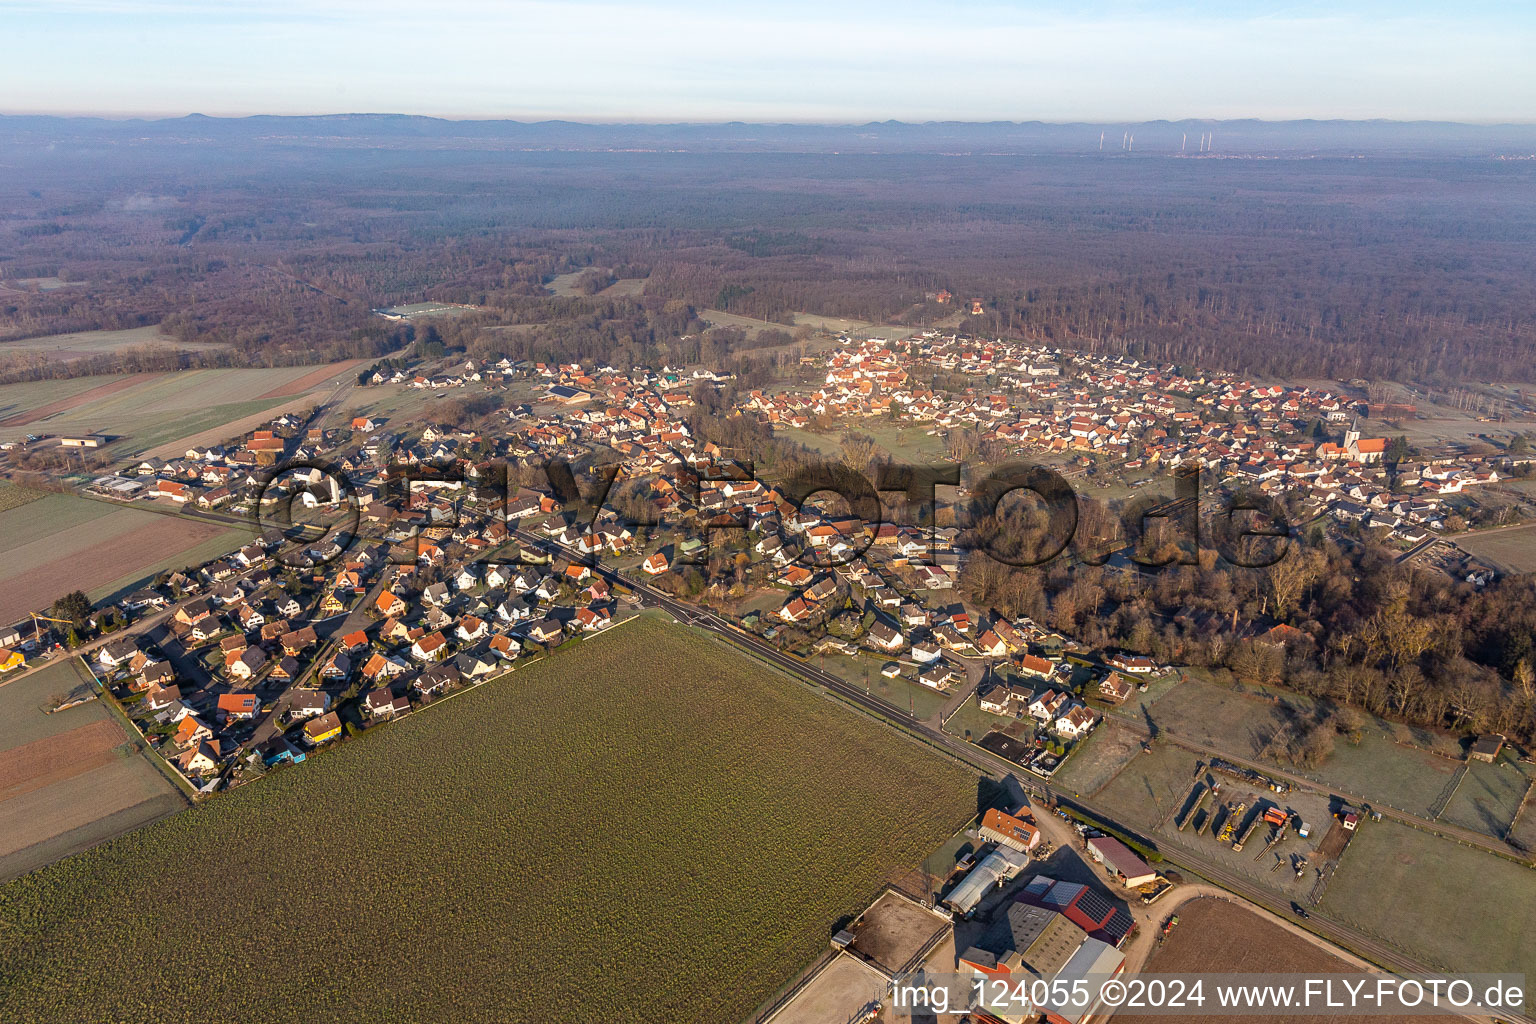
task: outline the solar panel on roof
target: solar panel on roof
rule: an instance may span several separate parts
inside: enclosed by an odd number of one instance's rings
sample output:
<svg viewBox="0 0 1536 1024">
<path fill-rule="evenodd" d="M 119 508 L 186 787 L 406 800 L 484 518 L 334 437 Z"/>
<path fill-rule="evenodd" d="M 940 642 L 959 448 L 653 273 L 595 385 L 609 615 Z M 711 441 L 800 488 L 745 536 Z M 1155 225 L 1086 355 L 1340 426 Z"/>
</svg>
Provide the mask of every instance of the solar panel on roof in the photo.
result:
<svg viewBox="0 0 1536 1024">
<path fill-rule="evenodd" d="M 1097 922 L 1104 922 L 1111 916 L 1115 908 L 1110 904 L 1108 900 L 1097 892 L 1092 890 L 1084 890 L 1076 904 L 1078 910 L 1091 920 Z"/>
<path fill-rule="evenodd" d="M 1116 907 L 1111 919 L 1102 926 L 1101 930 L 1117 940 L 1130 932 L 1133 925 L 1133 919 L 1127 910 Z"/>
<path fill-rule="evenodd" d="M 1057 882 L 1044 897 L 1043 901 L 1053 906 L 1064 907 L 1070 905 L 1072 901 L 1086 887 L 1079 883 Z"/>
</svg>

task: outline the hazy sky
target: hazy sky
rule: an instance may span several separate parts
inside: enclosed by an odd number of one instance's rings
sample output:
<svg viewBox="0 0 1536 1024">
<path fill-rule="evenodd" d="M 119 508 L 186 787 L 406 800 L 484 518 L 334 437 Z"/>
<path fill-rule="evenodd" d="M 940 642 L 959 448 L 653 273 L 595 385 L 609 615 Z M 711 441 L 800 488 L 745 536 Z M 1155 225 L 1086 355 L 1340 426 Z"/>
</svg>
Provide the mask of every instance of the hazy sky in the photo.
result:
<svg viewBox="0 0 1536 1024">
<path fill-rule="evenodd" d="M 1533 121 L 1536 115 L 1536 6 L 1527 3 L 1313 2 L 1282 4 L 1127 2 L 998 3 L 770 1 L 744 5 L 686 0 L 647 3 L 402 0 L 0 0 L 0 112 L 85 112 L 118 114 L 392 112 L 525 118 L 845 121 L 879 119 L 1119 120 L 1192 117 L 1369 117 Z"/>
</svg>

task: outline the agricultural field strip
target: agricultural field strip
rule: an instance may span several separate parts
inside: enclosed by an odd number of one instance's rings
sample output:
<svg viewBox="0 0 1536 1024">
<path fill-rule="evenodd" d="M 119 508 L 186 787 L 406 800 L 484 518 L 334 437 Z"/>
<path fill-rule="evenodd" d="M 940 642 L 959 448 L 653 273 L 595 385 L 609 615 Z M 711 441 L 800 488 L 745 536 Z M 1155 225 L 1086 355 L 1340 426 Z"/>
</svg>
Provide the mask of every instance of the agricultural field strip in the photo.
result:
<svg viewBox="0 0 1536 1024">
<path fill-rule="evenodd" d="M 112 376 L 82 377 L 53 381 L 37 381 L 6 384 L 0 384 L 0 421 L 25 414 L 29 414 L 53 404 L 69 400 L 92 390 L 122 379 L 121 374 Z"/>
<path fill-rule="evenodd" d="M 119 724 L 111 719 L 99 719 L 68 731 L 0 752 L 0 803 L 58 780 L 76 775 L 109 759 L 113 750 L 127 742 L 128 738 Z"/>
<path fill-rule="evenodd" d="M 702 635 L 648 618 L 599 643 L 585 643 L 451 700 L 437 714 L 412 717 L 313 757 L 311 761 L 17 881 L 0 892 L 0 943 L 22 950 L 0 991 L 0 1015 L 40 1021 L 131 1015 L 125 999 L 170 1021 L 249 1011 L 265 1018 L 313 1017 L 333 999 L 345 998 L 347 1015 L 421 1014 L 451 998 L 460 1020 L 609 1019 L 643 1004 L 653 1022 L 739 1019 L 825 945 L 827 922 L 864 905 L 889 869 L 911 866 L 974 814 L 976 778 L 896 734 L 878 729 Z M 147 937 L 176 921 L 216 911 L 227 926 L 217 951 L 165 948 Z M 435 939 L 419 972 L 377 972 L 378 951 L 403 920 Z M 91 985 L 81 957 L 104 944 L 124 952 L 118 967 L 136 977 L 131 993 Z M 635 951 L 636 963 L 621 976 L 584 971 L 579 1000 L 568 981 L 572 963 L 599 964 L 617 942 Z M 236 905 L 186 873 L 205 877 L 271 879 Z M 688 667 L 681 673 L 635 675 L 640 659 Z M 294 902 L 277 879 L 306 877 L 306 900 Z M 167 885 L 184 894 L 173 907 L 162 898 Z M 468 952 L 497 949 L 493 963 Z"/>
<path fill-rule="evenodd" d="M 60 494 L 50 495 L 35 502 L 0 512 L 0 554 L 6 554 L 47 539 L 58 531 L 68 530 L 95 521 L 119 511 L 111 505 Z"/>
<path fill-rule="evenodd" d="M 48 535 L 17 546 L 7 538 L 0 567 L 0 581 L 10 579 L 47 565 L 67 559 L 76 553 L 113 540 L 159 522 L 162 518 L 152 513 L 126 507 L 115 509 L 104 505 L 107 514 L 93 517 L 89 521 L 55 530 Z"/>
</svg>

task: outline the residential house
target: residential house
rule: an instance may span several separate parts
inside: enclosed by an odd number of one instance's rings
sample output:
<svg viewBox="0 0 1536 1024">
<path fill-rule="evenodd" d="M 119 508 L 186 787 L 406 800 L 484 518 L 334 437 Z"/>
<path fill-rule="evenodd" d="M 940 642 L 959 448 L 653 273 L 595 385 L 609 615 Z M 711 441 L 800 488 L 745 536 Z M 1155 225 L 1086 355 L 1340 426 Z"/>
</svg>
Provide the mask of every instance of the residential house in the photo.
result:
<svg viewBox="0 0 1536 1024">
<path fill-rule="evenodd" d="M 412 657 L 419 661 L 432 662 L 438 661 L 447 655 L 446 639 L 441 632 L 434 631 L 419 638 L 413 643 L 411 650 Z"/>
<path fill-rule="evenodd" d="M 217 700 L 217 709 L 224 714 L 226 721 L 237 721 L 253 718 L 260 708 L 259 698 L 254 693 L 227 693 L 219 696 Z"/>
<path fill-rule="evenodd" d="M 322 715 L 330 709 L 331 698 L 329 694 L 316 690 L 293 690 L 289 696 L 289 717 L 294 720 Z"/>
<path fill-rule="evenodd" d="M 1078 739 L 1090 732 L 1098 720 L 1091 709 L 1079 704 L 1072 707 L 1052 723 L 1052 729 L 1063 738 Z"/>
<path fill-rule="evenodd" d="M 1112 671 L 1099 683 L 1098 692 L 1103 699 L 1116 703 L 1122 702 L 1130 697 L 1135 690 L 1135 685 L 1117 672 Z"/>
<path fill-rule="evenodd" d="M 342 733 L 342 723 L 337 712 L 328 712 L 306 722 L 303 728 L 305 739 L 312 745 L 319 745 L 336 738 Z"/>
</svg>

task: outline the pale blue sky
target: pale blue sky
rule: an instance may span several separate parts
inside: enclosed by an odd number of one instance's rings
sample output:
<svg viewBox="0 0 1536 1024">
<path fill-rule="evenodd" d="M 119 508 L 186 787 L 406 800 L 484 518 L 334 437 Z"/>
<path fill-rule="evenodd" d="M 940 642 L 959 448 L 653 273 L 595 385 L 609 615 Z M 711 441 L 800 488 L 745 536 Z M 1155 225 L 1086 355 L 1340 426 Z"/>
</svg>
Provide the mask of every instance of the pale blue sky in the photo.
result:
<svg viewBox="0 0 1536 1024">
<path fill-rule="evenodd" d="M 629 120 L 1128 120 L 1193 117 L 1420 118 L 1483 121 L 1536 121 L 1536 6 L 1523 3 L 1305 2 L 1282 4 L 1131 2 L 1032 3 L 762 2 L 746 5 L 688 0 L 642 3 L 531 0 L 332 0 L 0 0 L 0 111 L 111 114 L 402 112 L 449 116 Z"/>
</svg>

